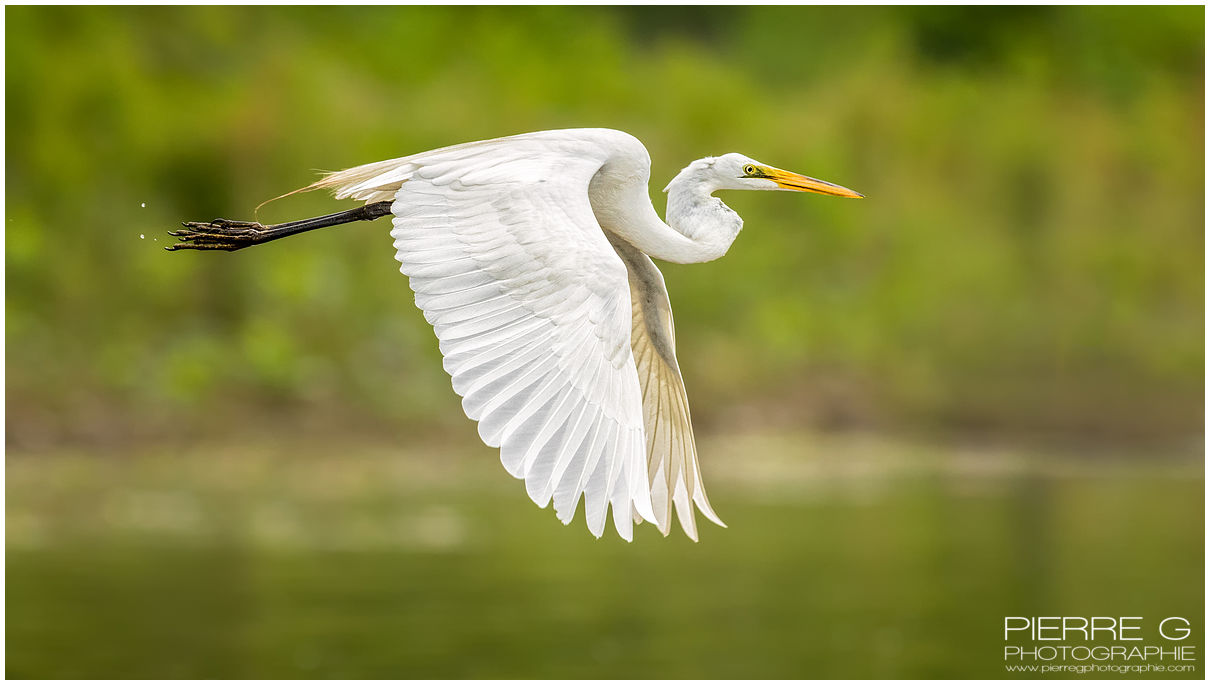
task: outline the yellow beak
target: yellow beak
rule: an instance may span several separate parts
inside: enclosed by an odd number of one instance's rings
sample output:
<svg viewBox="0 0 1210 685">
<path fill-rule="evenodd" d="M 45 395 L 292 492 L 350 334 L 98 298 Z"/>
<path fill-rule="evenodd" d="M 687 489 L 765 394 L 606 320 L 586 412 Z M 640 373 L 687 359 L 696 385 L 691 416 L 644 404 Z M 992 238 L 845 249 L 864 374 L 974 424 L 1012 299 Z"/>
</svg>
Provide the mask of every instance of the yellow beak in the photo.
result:
<svg viewBox="0 0 1210 685">
<path fill-rule="evenodd" d="M 766 178 L 774 181 L 783 189 L 802 191 L 847 198 L 863 198 L 863 195 L 847 188 L 824 181 L 771 167 L 763 168 Z"/>
</svg>

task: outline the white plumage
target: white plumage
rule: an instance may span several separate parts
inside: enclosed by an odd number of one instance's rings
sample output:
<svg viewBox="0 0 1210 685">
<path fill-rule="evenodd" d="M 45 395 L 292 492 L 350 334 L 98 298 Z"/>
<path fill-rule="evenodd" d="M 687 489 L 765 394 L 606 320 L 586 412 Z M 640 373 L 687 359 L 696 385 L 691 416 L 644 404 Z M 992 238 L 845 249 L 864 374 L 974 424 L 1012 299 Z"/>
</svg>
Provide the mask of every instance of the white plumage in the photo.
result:
<svg viewBox="0 0 1210 685">
<path fill-rule="evenodd" d="M 687 535 L 697 540 L 694 506 L 719 526 L 702 484 L 684 384 L 677 364 L 671 309 L 662 276 L 648 255 L 678 263 L 708 261 L 724 254 L 742 227 L 741 219 L 710 194 L 721 189 L 796 189 L 852 197 L 852 191 L 770 167 L 735 153 L 694 162 L 669 184 L 668 225 L 658 218 L 646 193 L 651 164 L 644 146 L 629 134 L 605 129 L 580 129 L 533 133 L 455 146 L 332 173 L 306 189 L 328 188 L 339 198 L 392 202 L 394 248 L 417 304 L 435 330 L 454 389 L 486 445 L 498 447 L 505 470 L 524 481 L 528 495 L 542 508 L 553 502 L 558 519 L 568 524 L 582 498 L 589 531 L 600 537 L 610 508 L 617 534 L 630 541 L 633 521 L 650 520 L 667 536 L 674 511 Z"/>
</svg>

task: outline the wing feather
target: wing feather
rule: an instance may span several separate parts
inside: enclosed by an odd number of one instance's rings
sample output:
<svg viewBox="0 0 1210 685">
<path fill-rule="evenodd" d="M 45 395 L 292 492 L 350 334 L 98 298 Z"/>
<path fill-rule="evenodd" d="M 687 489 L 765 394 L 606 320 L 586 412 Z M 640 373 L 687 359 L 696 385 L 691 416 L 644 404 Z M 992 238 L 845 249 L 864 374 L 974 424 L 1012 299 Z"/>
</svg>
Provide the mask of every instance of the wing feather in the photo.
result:
<svg viewBox="0 0 1210 685">
<path fill-rule="evenodd" d="M 461 145 L 330 174 L 310 188 L 333 188 L 337 197 L 376 201 L 391 197 L 395 254 L 415 294 L 416 303 L 433 327 L 454 389 L 463 399 L 463 410 L 474 420 L 485 443 L 500 448 L 501 463 L 511 475 L 524 479 L 528 496 L 541 507 L 552 503 L 559 519 L 567 524 L 583 498 L 587 528 L 599 538 L 612 506 L 614 526 L 620 536 L 631 540 L 634 514 L 657 523 L 648 477 L 643 401 L 632 348 L 631 293 L 626 269 L 597 223 L 588 200 L 588 183 L 612 152 L 593 138 L 546 140 L 530 135 Z"/>
<path fill-rule="evenodd" d="M 663 277 L 650 258 L 614 235 L 607 236 L 627 267 L 633 309 L 631 342 L 637 371 L 642 387 L 641 395 L 647 441 L 647 465 L 651 482 L 651 497 L 658 528 L 666 535 L 670 533 L 673 510 L 683 529 L 692 540 L 698 537 L 694 506 L 713 522 L 725 527 L 709 503 L 702 482 L 685 388 L 675 356 L 675 336 L 670 305 Z"/>
</svg>

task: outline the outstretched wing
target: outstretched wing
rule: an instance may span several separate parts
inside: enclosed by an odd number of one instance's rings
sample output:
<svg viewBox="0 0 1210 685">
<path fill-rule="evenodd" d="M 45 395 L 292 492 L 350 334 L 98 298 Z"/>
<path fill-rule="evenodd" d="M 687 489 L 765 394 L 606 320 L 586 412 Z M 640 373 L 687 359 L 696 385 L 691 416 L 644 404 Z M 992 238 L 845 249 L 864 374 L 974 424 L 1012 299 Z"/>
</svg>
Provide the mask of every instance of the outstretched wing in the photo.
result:
<svg viewBox="0 0 1210 685">
<path fill-rule="evenodd" d="M 393 239 L 402 272 L 407 275 L 419 306 L 437 334 L 446 369 L 468 417 L 476 421 L 484 443 L 498 447 L 507 472 L 524 480 L 529 496 L 542 508 L 552 501 L 559 519 L 568 524 L 583 495 L 588 528 L 600 537 L 610 505 L 618 534 L 630 541 L 632 518 L 655 521 L 647 472 L 641 391 L 631 348 L 631 303 L 626 269 L 595 220 L 588 197 L 588 184 L 611 152 L 589 136 L 552 132 L 463 145 L 335 173 L 315 185 L 335 188 L 338 196 L 374 201 L 393 195 Z"/>
<path fill-rule="evenodd" d="M 698 462 L 686 391 L 675 355 L 675 337 L 671 307 L 662 274 L 648 256 L 612 234 L 607 234 L 609 240 L 628 268 L 632 307 L 631 345 L 641 385 L 652 501 L 659 529 L 666 535 L 670 532 L 673 506 L 684 532 L 693 540 L 698 540 L 694 504 L 712 522 L 725 527 L 710 505 L 704 489 Z"/>
</svg>

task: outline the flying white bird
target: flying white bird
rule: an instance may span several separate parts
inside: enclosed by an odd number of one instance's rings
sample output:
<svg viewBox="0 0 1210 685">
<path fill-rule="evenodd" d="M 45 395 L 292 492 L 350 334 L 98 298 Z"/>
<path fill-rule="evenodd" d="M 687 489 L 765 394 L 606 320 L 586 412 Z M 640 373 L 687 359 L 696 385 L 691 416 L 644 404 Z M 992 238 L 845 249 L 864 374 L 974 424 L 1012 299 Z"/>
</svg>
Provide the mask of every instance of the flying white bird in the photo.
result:
<svg viewBox="0 0 1210 685">
<path fill-rule="evenodd" d="M 742 228 L 742 218 L 711 194 L 720 190 L 796 190 L 857 199 L 863 196 L 846 188 L 772 167 L 735 152 L 690 163 L 667 186 L 667 224 L 656 214 L 647 192 L 651 158 L 642 143 L 627 133 L 606 129 L 570 129 L 538 132 L 463 144 L 335 172 L 296 192 L 323 189 L 366 203 L 355 209 L 312 219 L 268 226 L 238 221 L 187 222 L 171 249 L 236 250 L 312 229 L 392 215 L 395 253 L 427 321 L 433 325 L 452 385 L 486 445 L 499 448 L 505 470 L 525 482 L 528 495 L 542 508 L 552 501 L 559 520 L 569 524 L 583 496 L 588 530 L 600 538 L 610 506 L 618 534 L 631 541 L 632 522 L 651 521 L 667 536 L 674 511 L 688 537 L 697 540 L 694 504 L 710 521 L 724 525 L 711 507 L 702 484 L 685 387 L 677 364 L 672 314 L 664 280 L 651 258 L 678 263 L 708 262 L 724 255 Z"/>
</svg>

